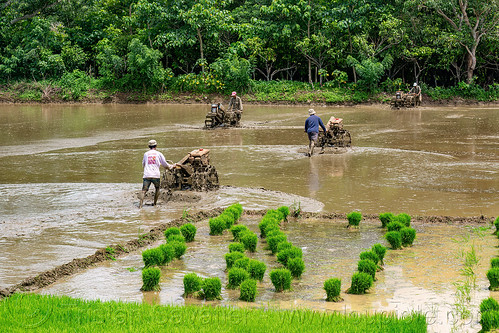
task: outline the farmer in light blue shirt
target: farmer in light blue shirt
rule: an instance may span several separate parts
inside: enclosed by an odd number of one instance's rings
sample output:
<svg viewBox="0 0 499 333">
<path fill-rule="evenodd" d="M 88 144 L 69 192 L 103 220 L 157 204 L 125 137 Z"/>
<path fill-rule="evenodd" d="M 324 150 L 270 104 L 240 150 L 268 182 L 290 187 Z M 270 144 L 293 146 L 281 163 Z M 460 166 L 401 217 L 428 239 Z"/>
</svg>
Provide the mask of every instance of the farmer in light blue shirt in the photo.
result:
<svg viewBox="0 0 499 333">
<path fill-rule="evenodd" d="M 319 125 L 325 133 L 327 131 L 320 117 L 317 116 L 314 109 L 308 109 L 309 116 L 306 120 L 305 125 L 305 132 L 307 133 L 309 140 L 309 146 L 308 155 L 309 157 L 313 155 L 314 146 L 316 145 L 319 131 Z"/>
</svg>

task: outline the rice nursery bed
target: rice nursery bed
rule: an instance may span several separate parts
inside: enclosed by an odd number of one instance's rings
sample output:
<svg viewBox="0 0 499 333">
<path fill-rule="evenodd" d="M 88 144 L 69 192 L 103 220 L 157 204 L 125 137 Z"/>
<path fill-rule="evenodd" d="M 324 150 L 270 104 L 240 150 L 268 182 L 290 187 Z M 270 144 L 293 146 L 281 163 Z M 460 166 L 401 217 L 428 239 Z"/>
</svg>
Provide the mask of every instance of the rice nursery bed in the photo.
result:
<svg viewBox="0 0 499 333">
<path fill-rule="evenodd" d="M 187 250 L 181 258 L 161 267 L 160 291 L 141 292 L 141 272 L 144 266 L 140 251 L 133 252 L 115 261 L 111 260 L 78 274 L 61 280 L 40 290 L 41 294 L 65 295 L 84 299 L 115 300 L 154 304 L 235 306 L 239 308 L 296 309 L 342 313 L 372 314 L 390 312 L 402 317 L 414 312 L 423 313 L 427 319 L 429 332 L 439 332 L 454 329 L 475 332 L 480 329 L 479 303 L 484 299 L 495 294 L 488 289 L 489 285 L 486 275 L 492 257 L 496 255 L 498 241 L 491 224 L 469 221 L 465 224 L 438 223 L 414 221 L 411 226 L 416 229 L 417 235 L 413 245 L 397 250 L 392 250 L 384 238 L 387 228 L 382 228 L 379 220 L 371 218 L 362 220 L 358 228 L 347 228 L 349 222 L 344 218 L 309 217 L 298 219 L 291 218 L 281 224 L 280 230 L 285 233 L 289 242 L 302 249 L 305 269 L 300 279 L 292 279 L 291 290 L 277 293 L 268 275 L 272 270 L 283 267 L 267 247 L 267 242 L 259 236 L 255 252 L 245 251 L 246 257 L 264 262 L 267 267 L 263 280 L 257 283 L 257 294 L 254 302 L 240 301 L 240 290 L 228 288 L 228 277 L 224 255 L 229 252 L 229 244 L 233 243 L 233 236 L 227 229 L 220 235 L 211 235 L 207 219 L 195 223 L 197 230 L 194 242 L 187 243 Z M 360 253 L 369 249 L 379 242 L 388 248 L 384 261 L 383 270 L 377 272 L 374 283 L 363 296 L 345 293 L 351 284 L 352 274 L 356 272 Z M 212 301 L 191 297 L 184 297 L 183 277 L 192 272 L 203 278 L 217 277 L 222 283 L 221 299 Z M 323 284 L 330 278 L 341 279 L 341 302 L 327 302 Z M 259 215 L 243 215 L 237 224 L 247 226 L 250 231 L 260 235 L 258 224 L 263 217 Z M 469 278 L 464 275 L 466 254 L 474 253 L 478 261 L 472 268 L 473 287 L 469 285 Z M 152 244 L 157 247 L 164 241 Z"/>
</svg>

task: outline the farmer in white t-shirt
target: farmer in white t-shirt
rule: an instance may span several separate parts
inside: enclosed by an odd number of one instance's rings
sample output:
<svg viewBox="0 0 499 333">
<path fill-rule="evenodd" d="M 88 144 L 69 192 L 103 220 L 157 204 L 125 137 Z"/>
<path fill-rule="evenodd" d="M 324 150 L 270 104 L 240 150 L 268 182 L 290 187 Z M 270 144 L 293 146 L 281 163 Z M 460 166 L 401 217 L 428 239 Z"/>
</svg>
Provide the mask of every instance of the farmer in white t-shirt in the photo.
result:
<svg viewBox="0 0 499 333">
<path fill-rule="evenodd" d="M 151 183 L 153 183 L 155 187 L 155 191 L 154 200 L 153 206 L 156 205 L 159 194 L 160 182 L 160 166 L 170 169 L 174 168 L 176 164 L 169 165 L 166 161 L 164 155 L 156 150 L 157 144 L 156 140 L 150 140 L 148 144 L 150 150 L 145 153 L 143 159 L 142 164 L 144 169 L 143 178 L 143 182 L 142 191 L 140 195 L 140 199 L 139 208 L 141 208 L 143 204 L 144 197 L 149 188 Z"/>
</svg>

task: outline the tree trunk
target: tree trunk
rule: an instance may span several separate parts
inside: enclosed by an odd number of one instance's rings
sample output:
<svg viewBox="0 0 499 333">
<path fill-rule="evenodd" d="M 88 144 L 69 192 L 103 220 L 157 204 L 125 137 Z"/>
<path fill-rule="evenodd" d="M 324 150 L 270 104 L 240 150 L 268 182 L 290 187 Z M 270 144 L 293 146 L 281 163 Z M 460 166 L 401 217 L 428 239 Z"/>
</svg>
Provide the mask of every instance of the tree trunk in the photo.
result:
<svg viewBox="0 0 499 333">
<path fill-rule="evenodd" d="M 201 32 L 199 28 L 196 28 L 200 46 L 200 55 L 202 62 L 203 63 L 201 67 L 202 67 L 202 72 L 204 77 L 204 57 L 203 46 L 203 42 Z"/>
</svg>

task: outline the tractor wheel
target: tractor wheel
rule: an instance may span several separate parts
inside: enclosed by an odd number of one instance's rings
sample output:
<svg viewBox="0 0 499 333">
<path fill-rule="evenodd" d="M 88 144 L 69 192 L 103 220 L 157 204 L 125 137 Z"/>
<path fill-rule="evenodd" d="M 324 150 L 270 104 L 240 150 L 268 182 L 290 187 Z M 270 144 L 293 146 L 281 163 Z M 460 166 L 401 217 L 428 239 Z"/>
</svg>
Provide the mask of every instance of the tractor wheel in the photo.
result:
<svg viewBox="0 0 499 333">
<path fill-rule="evenodd" d="M 346 147 L 350 147 L 351 145 L 351 133 L 350 135 L 349 131 L 345 130 L 345 133 L 343 135 L 343 146 Z"/>
<path fill-rule="evenodd" d="M 219 183 L 218 174 L 215 168 L 215 167 L 210 165 L 210 166 L 207 167 L 206 175 L 207 173 L 206 181 L 206 185 L 208 189 L 211 188 L 217 188 L 219 187 Z"/>
<path fill-rule="evenodd" d="M 169 170 L 166 170 L 163 174 L 160 185 L 160 188 L 169 189 L 176 189 L 176 178 L 173 172 Z"/>
</svg>

